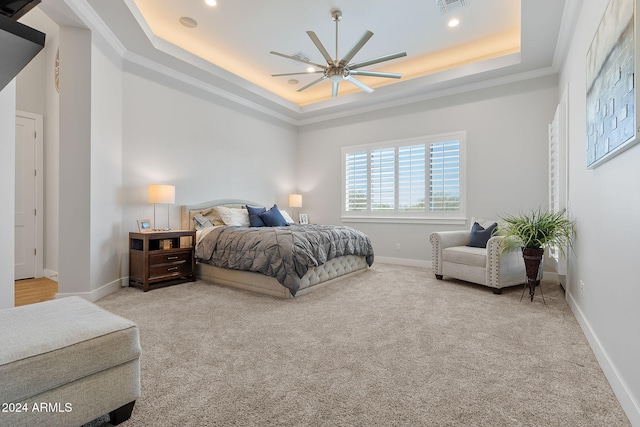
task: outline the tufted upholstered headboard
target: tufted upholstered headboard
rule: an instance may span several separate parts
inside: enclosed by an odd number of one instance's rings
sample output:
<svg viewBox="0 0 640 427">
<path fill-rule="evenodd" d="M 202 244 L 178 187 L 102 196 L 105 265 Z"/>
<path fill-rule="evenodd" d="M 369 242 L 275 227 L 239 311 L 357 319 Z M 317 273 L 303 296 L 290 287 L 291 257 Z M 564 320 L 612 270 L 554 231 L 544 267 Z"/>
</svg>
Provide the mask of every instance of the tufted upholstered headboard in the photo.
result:
<svg viewBox="0 0 640 427">
<path fill-rule="evenodd" d="M 206 202 L 194 205 L 184 205 L 181 209 L 181 229 L 187 230 L 194 229 L 193 217 L 196 215 L 207 211 L 214 207 L 219 206 L 242 208 L 247 205 L 254 206 L 263 206 L 262 204 L 250 201 L 238 199 L 221 199 Z"/>
</svg>

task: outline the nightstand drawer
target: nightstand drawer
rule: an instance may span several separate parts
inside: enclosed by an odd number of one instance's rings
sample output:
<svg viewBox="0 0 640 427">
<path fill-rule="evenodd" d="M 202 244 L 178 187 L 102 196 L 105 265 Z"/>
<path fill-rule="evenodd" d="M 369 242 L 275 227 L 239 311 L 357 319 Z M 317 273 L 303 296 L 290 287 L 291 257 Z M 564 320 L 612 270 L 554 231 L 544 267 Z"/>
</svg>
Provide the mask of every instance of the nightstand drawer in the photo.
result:
<svg viewBox="0 0 640 427">
<path fill-rule="evenodd" d="M 192 272 L 191 268 L 191 264 L 184 260 L 179 263 L 173 264 L 168 264 L 160 266 L 151 266 L 149 272 L 149 279 L 151 280 L 159 278 L 163 278 L 172 276 L 176 275 L 191 274 Z"/>
<path fill-rule="evenodd" d="M 178 263 L 183 263 L 188 260 L 191 260 L 191 250 L 187 250 L 187 251 L 156 254 L 149 256 L 149 262 L 150 268 L 155 268 L 155 267 L 163 264 Z"/>
</svg>

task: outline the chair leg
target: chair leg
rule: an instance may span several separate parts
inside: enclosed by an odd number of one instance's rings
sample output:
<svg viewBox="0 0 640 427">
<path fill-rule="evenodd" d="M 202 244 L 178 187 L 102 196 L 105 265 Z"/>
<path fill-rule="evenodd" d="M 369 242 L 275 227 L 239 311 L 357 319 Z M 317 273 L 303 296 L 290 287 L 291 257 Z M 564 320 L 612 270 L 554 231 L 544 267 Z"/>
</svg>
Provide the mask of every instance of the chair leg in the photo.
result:
<svg viewBox="0 0 640 427">
<path fill-rule="evenodd" d="M 443 279 L 443 275 L 435 274 L 436 279 L 441 280 Z"/>
<path fill-rule="evenodd" d="M 131 416 L 135 404 L 135 400 L 124 405 L 109 413 L 110 423 L 114 426 L 128 420 Z"/>
<path fill-rule="evenodd" d="M 494 294 L 498 294 L 498 295 L 502 294 L 502 288 L 494 288 L 493 291 Z"/>
</svg>

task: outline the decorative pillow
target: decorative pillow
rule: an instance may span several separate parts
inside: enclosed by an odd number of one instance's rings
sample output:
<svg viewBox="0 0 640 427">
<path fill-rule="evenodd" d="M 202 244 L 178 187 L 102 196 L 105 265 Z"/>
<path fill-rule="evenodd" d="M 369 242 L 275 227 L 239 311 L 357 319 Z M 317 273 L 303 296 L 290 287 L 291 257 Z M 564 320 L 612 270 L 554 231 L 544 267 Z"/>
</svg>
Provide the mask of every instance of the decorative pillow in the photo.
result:
<svg viewBox="0 0 640 427">
<path fill-rule="evenodd" d="M 198 214 L 193 217 L 194 224 L 194 228 L 197 230 L 202 230 L 204 229 L 213 227 L 212 223 L 208 218 L 201 214 Z"/>
<path fill-rule="evenodd" d="M 486 228 L 483 227 L 475 221 L 471 229 L 470 238 L 469 242 L 467 246 L 471 247 L 486 248 L 487 243 L 494 233 L 497 226 L 495 222 Z"/>
<path fill-rule="evenodd" d="M 286 222 L 290 224 L 295 223 L 295 222 L 290 216 L 287 211 L 283 210 L 280 210 L 280 212 Z"/>
<path fill-rule="evenodd" d="M 249 215 L 247 210 L 243 208 L 229 208 L 220 206 L 216 208 L 225 225 L 230 226 L 243 226 L 250 227 Z"/>
<path fill-rule="evenodd" d="M 201 212 L 203 216 L 204 216 L 209 219 L 211 223 L 215 226 L 220 226 L 225 224 L 221 217 L 217 208 L 214 208 Z"/>
<path fill-rule="evenodd" d="M 261 219 L 262 219 L 266 226 L 272 227 L 279 226 L 287 226 L 288 224 L 280 212 L 276 204 L 272 208 L 267 211 L 260 214 Z"/>
<path fill-rule="evenodd" d="M 252 227 L 264 227 L 265 223 L 259 215 L 267 211 L 265 207 L 253 207 L 247 205 L 246 208 L 248 212 L 250 225 Z"/>
</svg>

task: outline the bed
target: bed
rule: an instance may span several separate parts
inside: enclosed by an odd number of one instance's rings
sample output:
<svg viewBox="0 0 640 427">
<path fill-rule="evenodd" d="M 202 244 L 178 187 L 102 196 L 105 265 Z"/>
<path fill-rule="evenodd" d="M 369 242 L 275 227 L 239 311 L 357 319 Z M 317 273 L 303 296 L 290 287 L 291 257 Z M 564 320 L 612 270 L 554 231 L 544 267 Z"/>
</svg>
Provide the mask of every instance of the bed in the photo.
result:
<svg viewBox="0 0 640 427">
<path fill-rule="evenodd" d="M 212 212 L 239 212 L 247 207 L 261 207 L 261 204 L 239 199 L 223 199 L 182 207 L 181 222 L 181 229 L 201 228 L 197 231 L 196 260 L 196 276 L 200 279 L 218 284 L 284 298 L 303 295 L 314 289 L 346 278 L 367 271 L 373 262 L 373 249 L 367 236 L 349 227 L 337 226 L 291 224 L 285 227 L 248 227 L 249 224 L 228 222 L 236 226 L 227 226 L 223 221 L 217 222 L 212 216 Z M 274 240 L 282 244 L 290 240 L 290 244 L 297 247 L 320 246 L 325 248 L 324 252 L 313 256 L 301 255 L 296 247 L 296 257 L 309 256 L 306 262 L 295 261 L 295 278 L 290 268 L 286 273 L 271 270 L 259 272 L 260 268 L 253 268 L 252 258 L 246 257 L 248 253 L 263 254 L 262 247 L 267 251 L 273 251 Z M 241 234 L 252 243 L 244 243 L 246 250 L 241 259 L 236 255 L 235 265 L 222 260 L 220 248 L 230 246 L 236 234 Z M 205 228 L 195 226 L 203 216 L 212 219 L 212 223 Z M 339 236 L 336 242 L 326 242 L 327 234 Z M 283 256 L 283 264 L 293 263 Z M 285 253 L 285 249 L 276 249 Z M 286 213 L 282 212 L 289 221 Z"/>
</svg>

